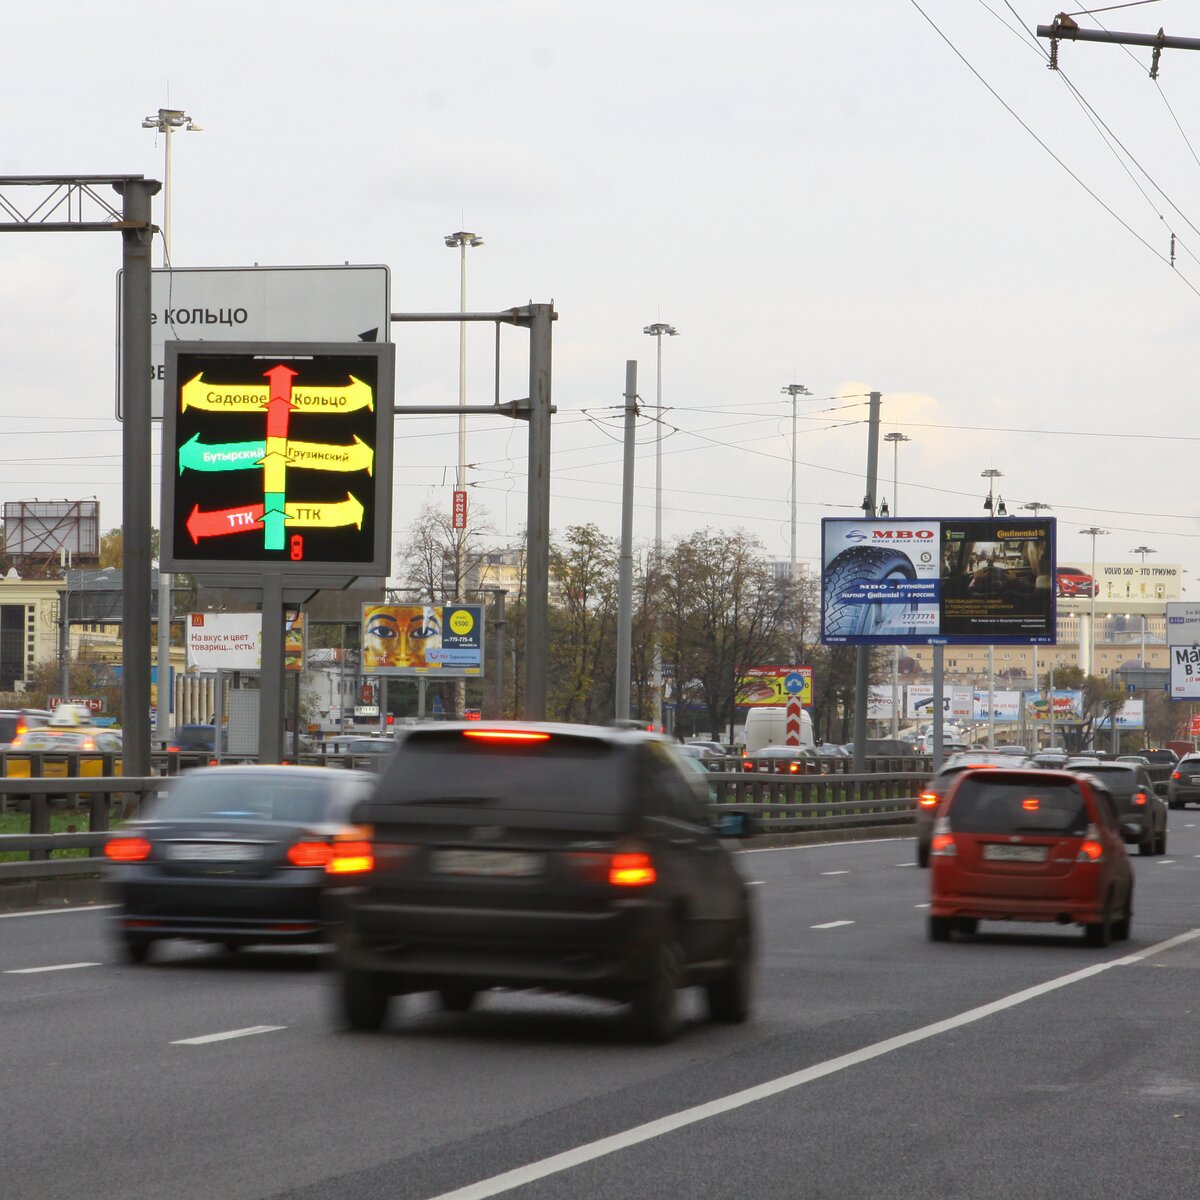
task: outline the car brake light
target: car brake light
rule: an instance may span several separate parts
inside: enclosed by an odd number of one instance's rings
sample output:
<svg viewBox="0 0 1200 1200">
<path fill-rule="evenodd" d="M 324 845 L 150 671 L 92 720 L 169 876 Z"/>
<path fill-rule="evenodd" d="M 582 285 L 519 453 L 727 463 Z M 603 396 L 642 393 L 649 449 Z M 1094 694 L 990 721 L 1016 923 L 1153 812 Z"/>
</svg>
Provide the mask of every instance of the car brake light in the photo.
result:
<svg viewBox="0 0 1200 1200">
<path fill-rule="evenodd" d="M 485 741 L 518 743 L 525 742 L 540 742 L 550 740 L 551 735 L 547 733 L 523 730 L 493 730 L 487 729 L 477 730 L 471 729 L 462 731 L 464 737 Z"/>
<path fill-rule="evenodd" d="M 368 827 L 363 827 L 334 838 L 325 865 L 326 873 L 342 875 L 364 873 L 372 871 L 375 865 L 373 846 L 369 839 L 373 831 Z"/>
<path fill-rule="evenodd" d="M 793 761 L 787 765 L 790 773 L 798 773 L 801 769 L 800 763 Z"/>
<path fill-rule="evenodd" d="M 331 857 L 331 847 L 328 842 L 318 841 L 298 841 L 288 848 L 287 859 L 290 864 L 299 867 L 324 867 Z"/>
<path fill-rule="evenodd" d="M 109 840 L 105 846 L 105 856 L 111 861 L 120 863 L 139 862 L 148 859 L 152 850 L 151 843 L 146 839 L 139 836 L 118 836 Z"/>
<path fill-rule="evenodd" d="M 1022 800 L 1022 807 L 1024 811 L 1037 812 L 1040 808 L 1040 802 L 1038 798 L 1034 797 L 1028 797 Z"/>
<path fill-rule="evenodd" d="M 17 735 L 10 744 L 10 749 L 19 749 L 22 743 L 22 735 Z M 1176 773 L 1176 778 L 1178 777 Z"/>
<path fill-rule="evenodd" d="M 1084 840 L 1081 844 L 1076 858 L 1076 862 L 1098 862 L 1104 860 L 1104 850 L 1099 838 L 1099 833 L 1095 824 L 1089 824 Z"/>
<path fill-rule="evenodd" d="M 943 857 L 956 856 L 957 849 L 954 837 L 950 831 L 948 819 L 943 815 L 936 820 L 931 841 L 931 855 Z"/>
<path fill-rule="evenodd" d="M 1134 804 L 1140 806 L 1144 806 L 1147 802 L 1147 795 L 1143 792 L 1136 792 L 1133 796 Z"/>
<path fill-rule="evenodd" d="M 652 884 L 657 880 L 656 871 L 650 855 L 642 852 L 613 854 L 610 863 L 608 876 L 610 884 L 622 886 L 644 886 Z"/>
<path fill-rule="evenodd" d="M 940 799 L 939 793 L 932 791 L 927 791 L 921 793 L 918 799 L 921 806 L 927 808 L 936 807 Z"/>
<path fill-rule="evenodd" d="M 1178 771 L 1173 771 L 1171 778 L 1177 780 L 1181 777 Z"/>
</svg>

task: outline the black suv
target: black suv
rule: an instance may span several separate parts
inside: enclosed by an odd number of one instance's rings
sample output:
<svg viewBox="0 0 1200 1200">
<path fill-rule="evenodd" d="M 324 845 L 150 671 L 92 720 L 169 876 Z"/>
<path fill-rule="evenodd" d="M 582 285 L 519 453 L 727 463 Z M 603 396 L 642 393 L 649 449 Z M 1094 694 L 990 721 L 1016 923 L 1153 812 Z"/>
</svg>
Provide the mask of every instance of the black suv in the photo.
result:
<svg viewBox="0 0 1200 1200">
<path fill-rule="evenodd" d="M 416 728 L 402 737 L 372 796 L 352 814 L 363 835 L 335 850 L 328 867 L 339 1002 L 344 1021 L 354 1029 L 377 1029 L 385 1022 L 390 996 L 436 990 L 445 1009 L 464 1012 L 487 987 L 543 988 L 615 999 L 629 1003 L 631 1026 L 641 1041 L 666 1042 L 678 1028 L 677 992 L 681 986 L 703 985 L 712 1018 L 739 1023 L 749 1015 L 754 931 L 748 890 L 710 815 L 704 778 L 685 767 L 669 742 L 639 730 L 546 723 L 463 722 Z M 719 828 L 722 836 L 740 836 L 748 831 L 736 813 Z"/>
<path fill-rule="evenodd" d="M 1127 843 L 1138 843 L 1140 855 L 1162 855 L 1166 853 L 1167 839 L 1167 807 L 1160 795 L 1156 793 L 1153 782 L 1146 768 L 1138 764 L 1117 762 L 1100 762 L 1074 768 L 1075 772 L 1097 778 L 1107 787 L 1113 798 L 1119 819 L 1122 838 Z"/>
<path fill-rule="evenodd" d="M 1187 754 L 1177 762 L 1168 784 L 1168 804 L 1171 809 L 1183 808 L 1188 802 L 1200 802 L 1200 754 Z"/>
</svg>

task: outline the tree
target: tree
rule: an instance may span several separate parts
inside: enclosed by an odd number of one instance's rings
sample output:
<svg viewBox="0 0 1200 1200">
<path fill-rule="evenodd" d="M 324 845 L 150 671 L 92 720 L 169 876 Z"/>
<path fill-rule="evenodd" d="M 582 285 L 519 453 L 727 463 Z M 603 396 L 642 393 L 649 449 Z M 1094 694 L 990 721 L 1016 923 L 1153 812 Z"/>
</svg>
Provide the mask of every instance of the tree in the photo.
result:
<svg viewBox="0 0 1200 1200">
<path fill-rule="evenodd" d="M 1064 741 L 1069 748 L 1080 749 L 1093 746 L 1097 724 L 1111 724 L 1126 700 L 1126 694 L 1121 687 L 1104 678 L 1087 674 L 1078 666 L 1056 668 L 1054 675 L 1055 689 L 1082 691 L 1082 722 L 1064 728 Z"/>
<path fill-rule="evenodd" d="M 476 509 L 479 515 L 470 517 L 466 528 L 454 529 L 451 516 L 442 505 L 425 504 L 409 527 L 407 542 L 399 549 L 398 576 L 406 587 L 432 602 L 448 602 L 463 594 L 478 576 L 489 550 L 483 539 L 496 534 L 483 509 Z"/>
<path fill-rule="evenodd" d="M 123 529 L 117 526 L 103 534 L 100 540 L 99 565 L 101 569 L 108 567 L 119 569 L 123 568 Z M 150 533 L 150 556 L 152 563 L 159 560 L 160 539 L 159 530 L 151 528 Z"/>
</svg>

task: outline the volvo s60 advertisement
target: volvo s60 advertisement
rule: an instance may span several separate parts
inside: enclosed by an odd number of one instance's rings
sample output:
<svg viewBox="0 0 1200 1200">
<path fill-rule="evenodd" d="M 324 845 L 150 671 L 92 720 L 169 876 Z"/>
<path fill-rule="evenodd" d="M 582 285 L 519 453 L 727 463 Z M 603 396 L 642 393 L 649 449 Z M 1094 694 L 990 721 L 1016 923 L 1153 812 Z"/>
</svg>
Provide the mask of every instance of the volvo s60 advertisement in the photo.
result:
<svg viewBox="0 0 1200 1200">
<path fill-rule="evenodd" d="M 1053 644 L 1055 640 L 1054 519 L 1014 520 L 937 518 L 896 520 L 827 518 L 822 523 L 822 641 L 827 644 Z"/>
</svg>

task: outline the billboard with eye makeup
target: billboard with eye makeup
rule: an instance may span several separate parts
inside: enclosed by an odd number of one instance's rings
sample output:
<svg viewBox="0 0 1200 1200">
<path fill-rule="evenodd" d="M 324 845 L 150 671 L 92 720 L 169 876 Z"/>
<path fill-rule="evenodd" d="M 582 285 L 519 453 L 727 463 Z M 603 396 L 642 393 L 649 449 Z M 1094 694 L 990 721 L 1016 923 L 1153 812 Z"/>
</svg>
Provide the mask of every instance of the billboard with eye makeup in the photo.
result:
<svg viewBox="0 0 1200 1200">
<path fill-rule="evenodd" d="M 392 676 L 483 677 L 484 626 L 482 605 L 425 605 L 365 604 L 363 608 L 361 640 L 363 673 Z"/>
</svg>

